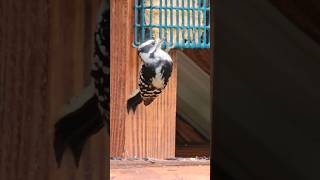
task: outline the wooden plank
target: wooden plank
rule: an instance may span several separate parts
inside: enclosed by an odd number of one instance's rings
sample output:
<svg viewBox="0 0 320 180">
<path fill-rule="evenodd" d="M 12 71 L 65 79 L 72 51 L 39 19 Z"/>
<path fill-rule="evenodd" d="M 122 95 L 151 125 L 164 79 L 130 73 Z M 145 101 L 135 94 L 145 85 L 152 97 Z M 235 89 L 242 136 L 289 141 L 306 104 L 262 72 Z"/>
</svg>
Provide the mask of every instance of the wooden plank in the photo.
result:
<svg viewBox="0 0 320 180">
<path fill-rule="evenodd" d="M 178 67 L 178 74 L 179 78 L 178 82 L 177 95 L 177 108 L 179 115 L 185 119 L 189 123 L 200 133 L 209 140 L 210 126 L 211 122 L 210 115 L 210 76 L 203 71 L 187 56 L 184 54 L 179 52 L 177 54 L 179 66 Z"/>
<path fill-rule="evenodd" d="M 49 73 L 49 118 L 50 136 L 53 136 L 53 128 L 61 113 L 63 105 L 69 101 L 71 97 L 78 94 L 89 83 L 91 63 L 93 55 L 93 44 L 97 13 L 100 7 L 100 0 L 83 1 L 71 0 L 52 0 L 50 3 L 50 38 L 49 65 L 48 69 Z M 73 158 L 69 150 L 65 153 L 61 168 L 57 169 L 54 161 L 53 150 L 54 149 L 50 148 L 50 165 L 52 170 L 48 179 L 54 180 L 57 179 L 75 179 L 79 180 L 104 179 L 107 177 L 107 162 L 105 158 L 108 155 L 107 148 L 106 130 L 104 129 L 96 135 L 90 138 L 84 148 L 78 169 L 75 167 Z M 50 140 L 50 147 L 52 146 Z"/>
<path fill-rule="evenodd" d="M 166 167 L 147 167 L 141 168 L 119 169 L 112 169 L 111 172 L 111 179 L 116 180 L 129 180 L 133 179 L 146 180 L 175 180 L 179 179 L 188 180 L 209 180 L 210 178 L 210 167 L 208 166 L 172 166 Z"/>
<path fill-rule="evenodd" d="M 211 64 L 210 63 L 210 49 L 184 49 L 182 52 L 195 62 L 200 68 L 208 74 L 212 73 L 210 71 Z"/>
<path fill-rule="evenodd" d="M 210 148 L 210 144 L 208 143 L 206 144 L 193 144 L 181 145 L 177 145 L 176 150 L 176 157 L 208 157 L 210 156 L 209 152 Z"/>
<path fill-rule="evenodd" d="M 176 123 L 176 144 L 180 145 L 189 144 L 204 144 L 209 143 L 209 140 L 203 136 L 193 127 L 185 120 L 181 116 L 177 116 Z"/>
<path fill-rule="evenodd" d="M 0 179 L 17 180 L 15 179 L 34 180 L 39 180 L 48 179 L 48 165 L 50 138 L 48 131 L 49 124 L 47 120 L 47 112 L 48 108 L 47 103 L 48 90 L 47 86 L 48 44 L 48 23 L 47 25 L 48 6 L 47 2 L 43 0 L 36 0 L 31 3 L 26 1 L 8 1 L 2 0 L 0 6 L 0 24 L 1 28 L 0 33 L 0 109 L 0 129 L 1 133 L 0 140 Z"/>
<path fill-rule="evenodd" d="M 138 57 L 135 49 L 130 46 L 133 38 L 133 0 L 111 0 L 111 66 L 110 70 L 111 74 L 110 80 L 111 86 L 111 112 L 110 116 L 111 130 L 111 156 L 124 157 L 145 157 L 164 158 L 173 157 L 175 154 L 175 127 L 176 105 L 176 79 L 177 75 L 175 59 L 175 52 L 171 53 L 174 60 L 174 66 L 172 76 L 168 85 L 164 91 L 153 103 L 146 107 L 143 104 L 138 107 L 135 114 L 131 113 L 127 115 L 126 105 L 126 101 L 132 93 L 137 87 L 137 83 Z"/>
<path fill-rule="evenodd" d="M 68 151 L 63 161 L 62 168 L 58 170 L 54 157 L 52 141 L 53 141 L 54 124 L 59 116 L 64 103 L 72 96 L 79 92 L 88 83 L 90 63 L 92 54 L 93 29 L 95 22 L 98 1 L 54 0 L 36 0 L 31 3 L 23 0 L 9 1 L 3 0 L 0 5 L 0 25 L 5 28 L 0 28 L 0 128 L 1 132 L 0 141 L 0 179 L 14 180 L 19 179 L 30 180 L 71 179 L 86 180 L 107 178 L 107 162 L 104 158 L 107 151 L 105 136 L 105 132 L 100 133 L 91 139 L 85 147 L 79 169 L 75 169 L 73 161 Z"/>
<path fill-rule="evenodd" d="M 130 159 L 114 160 L 110 160 L 110 169 L 125 169 L 137 167 L 153 167 L 172 166 L 195 166 L 206 165 L 210 165 L 210 161 L 208 159 L 192 158 L 174 158 L 172 159 L 165 160 L 153 159 Z"/>
<path fill-rule="evenodd" d="M 211 44 L 209 52 L 210 71 L 210 89 L 211 109 L 211 113 L 210 115 L 211 119 L 210 148 L 209 147 L 210 160 L 212 164 L 216 157 L 214 153 L 215 151 L 215 142 L 216 128 L 215 116 L 216 104 L 216 94 L 215 67 L 216 69 L 215 62 L 215 56 L 214 58 L 215 52 L 215 47 L 216 41 L 215 32 L 215 28 L 211 28 L 210 33 L 210 44 Z M 216 0 L 214 0 L 210 2 L 212 8 L 210 12 L 210 18 L 212 27 L 216 27 L 216 19 Z M 211 167 L 210 165 L 210 170 L 211 174 L 213 174 L 215 166 L 214 168 L 213 164 Z M 216 178 L 213 175 L 212 178 Z M 217 179 L 219 179 L 219 177 L 217 175 Z"/>
<path fill-rule="evenodd" d="M 191 180 L 197 179 L 202 180 L 206 180 L 210 179 L 210 164 L 208 160 L 196 160 L 198 159 L 190 160 L 185 159 L 183 160 L 178 160 L 156 161 L 149 162 L 145 161 L 111 161 L 111 179 L 117 180 L 130 179 L 135 179 L 150 180 L 148 179 L 157 180 L 186 179 L 186 180 L 190 179 Z"/>
</svg>

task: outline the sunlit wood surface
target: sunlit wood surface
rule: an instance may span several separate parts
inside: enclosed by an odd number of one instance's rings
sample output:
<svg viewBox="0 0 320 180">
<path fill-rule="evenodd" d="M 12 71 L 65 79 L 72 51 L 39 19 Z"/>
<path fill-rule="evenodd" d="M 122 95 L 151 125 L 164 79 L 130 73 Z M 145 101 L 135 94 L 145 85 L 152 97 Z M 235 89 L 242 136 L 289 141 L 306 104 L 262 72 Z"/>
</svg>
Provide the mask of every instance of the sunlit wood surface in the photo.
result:
<svg viewBox="0 0 320 180">
<path fill-rule="evenodd" d="M 175 51 L 171 54 L 174 60 L 174 66 L 171 78 L 167 86 L 161 95 L 157 98 L 148 106 L 139 105 L 135 113 L 127 113 L 126 101 L 137 87 L 138 67 L 139 61 L 136 50 L 131 45 L 133 38 L 133 0 L 111 0 L 111 67 L 110 71 L 111 99 L 111 110 L 110 119 L 111 135 L 110 144 L 111 156 L 122 157 L 144 157 L 163 158 L 174 157 L 175 155 L 176 98 L 177 84 L 177 65 L 175 59 Z"/>
<path fill-rule="evenodd" d="M 129 180 L 133 179 L 148 180 L 210 180 L 210 165 L 208 160 L 185 159 L 180 161 L 178 160 L 156 161 L 152 161 L 132 160 L 134 161 L 126 160 L 112 160 L 110 164 L 111 165 L 110 174 L 110 179 L 117 180 Z"/>
</svg>

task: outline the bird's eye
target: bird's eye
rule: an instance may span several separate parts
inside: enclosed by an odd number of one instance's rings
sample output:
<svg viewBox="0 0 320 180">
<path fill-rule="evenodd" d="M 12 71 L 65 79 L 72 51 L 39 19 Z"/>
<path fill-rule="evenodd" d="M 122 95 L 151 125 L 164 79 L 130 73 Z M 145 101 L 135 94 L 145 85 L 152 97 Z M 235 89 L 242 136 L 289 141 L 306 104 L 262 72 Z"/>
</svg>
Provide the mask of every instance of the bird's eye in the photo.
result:
<svg viewBox="0 0 320 180">
<path fill-rule="evenodd" d="M 154 46 L 155 44 L 154 40 L 151 44 Z"/>
</svg>

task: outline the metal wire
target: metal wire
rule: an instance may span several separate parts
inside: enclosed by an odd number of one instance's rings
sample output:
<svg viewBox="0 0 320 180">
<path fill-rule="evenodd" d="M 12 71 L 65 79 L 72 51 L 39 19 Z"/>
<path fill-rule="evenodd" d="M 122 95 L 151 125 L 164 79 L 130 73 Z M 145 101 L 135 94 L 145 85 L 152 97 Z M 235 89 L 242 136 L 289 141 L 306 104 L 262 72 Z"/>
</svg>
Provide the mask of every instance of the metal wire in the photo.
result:
<svg viewBox="0 0 320 180">
<path fill-rule="evenodd" d="M 134 45 L 136 46 L 148 39 L 152 38 L 152 34 L 154 30 L 157 30 L 159 38 L 165 39 L 167 43 L 163 43 L 162 47 L 164 48 L 168 45 L 174 48 L 210 48 L 210 14 L 210 4 L 205 0 L 198 0 L 196 7 L 196 0 L 159 0 L 159 5 L 154 5 L 155 0 L 134 0 Z M 153 20 L 155 11 L 159 11 L 159 19 Z M 148 24 L 146 21 L 146 10 L 150 11 Z M 145 1 L 149 1 L 149 5 L 145 5 Z M 164 23 L 163 20 L 163 14 L 164 16 Z M 177 3 L 174 5 L 174 1 Z M 170 13 L 170 16 L 167 14 Z"/>
</svg>

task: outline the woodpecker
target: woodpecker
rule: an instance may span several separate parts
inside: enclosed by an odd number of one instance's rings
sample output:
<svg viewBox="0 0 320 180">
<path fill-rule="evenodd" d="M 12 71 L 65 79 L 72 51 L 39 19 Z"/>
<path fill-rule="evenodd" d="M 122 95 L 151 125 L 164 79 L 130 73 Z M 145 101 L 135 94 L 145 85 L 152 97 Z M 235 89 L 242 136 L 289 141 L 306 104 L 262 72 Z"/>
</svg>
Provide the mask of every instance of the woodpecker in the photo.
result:
<svg viewBox="0 0 320 180">
<path fill-rule="evenodd" d="M 98 16 L 96 31 L 94 35 L 94 54 L 91 72 L 92 82 L 75 100 L 71 102 L 69 106 L 73 109 L 58 120 L 55 126 L 54 143 L 53 141 L 55 155 L 58 167 L 60 167 L 64 152 L 65 152 L 66 148 L 70 148 L 74 158 L 76 166 L 78 167 L 83 147 L 89 137 L 97 133 L 105 126 L 107 126 L 109 134 L 109 128 L 110 96 L 109 92 L 110 82 L 109 77 L 110 59 L 109 54 L 110 50 L 109 43 L 110 36 L 109 33 L 110 23 L 109 17 L 110 13 L 109 8 L 109 0 L 103 0 Z"/>
<path fill-rule="evenodd" d="M 145 106 L 151 104 L 155 98 L 159 95 L 166 86 L 168 82 L 172 72 L 172 68 L 173 64 L 172 60 L 169 54 L 165 51 L 161 49 L 161 45 L 165 41 L 161 39 L 150 39 L 138 46 L 137 48 L 139 56 L 140 56 L 141 62 L 139 69 L 139 75 L 138 84 L 139 88 L 135 90 L 131 96 L 127 101 L 127 108 L 128 114 L 132 110 L 134 113 L 139 103 L 143 102 Z"/>
</svg>

